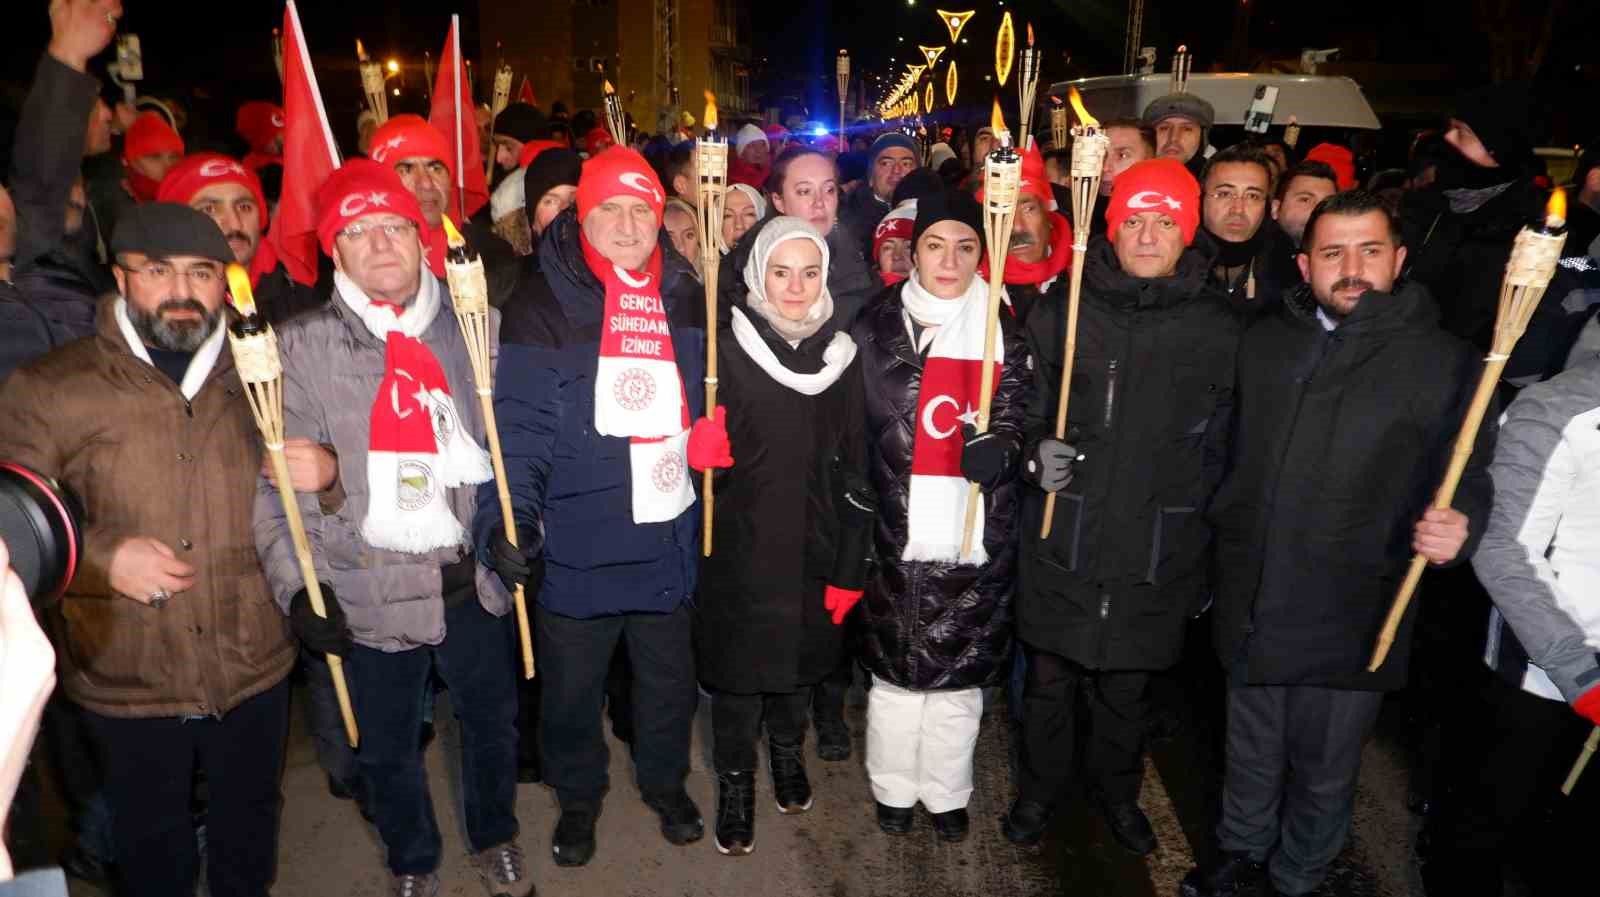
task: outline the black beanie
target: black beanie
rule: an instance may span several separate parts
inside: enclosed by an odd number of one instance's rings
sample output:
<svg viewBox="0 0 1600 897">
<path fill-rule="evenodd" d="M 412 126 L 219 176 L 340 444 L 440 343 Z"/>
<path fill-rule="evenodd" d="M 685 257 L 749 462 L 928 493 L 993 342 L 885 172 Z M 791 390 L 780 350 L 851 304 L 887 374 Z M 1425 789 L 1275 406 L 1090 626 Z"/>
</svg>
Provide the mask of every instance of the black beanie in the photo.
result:
<svg viewBox="0 0 1600 897">
<path fill-rule="evenodd" d="M 135 205 L 119 216 L 111 243 L 111 251 L 117 255 L 127 252 L 134 252 L 155 258 L 190 256 L 213 260 L 225 264 L 235 261 L 235 255 L 214 220 L 203 213 L 181 204 L 154 202 Z"/>
<path fill-rule="evenodd" d="M 523 103 L 514 103 L 509 105 L 494 118 L 494 133 L 515 139 L 520 142 L 548 138 L 549 134 L 549 126 L 545 115 L 534 106 Z"/>
<path fill-rule="evenodd" d="M 980 252 L 986 251 L 983 208 L 974 197 L 962 190 L 943 190 L 924 195 L 918 199 L 917 214 L 913 228 L 912 243 L 914 247 L 926 229 L 936 223 L 946 220 L 954 220 L 971 226 L 978 236 Z"/>
<path fill-rule="evenodd" d="M 925 167 L 919 167 L 906 175 L 892 193 L 891 208 L 908 199 L 919 199 L 933 193 L 942 192 L 945 188 L 945 183 L 938 173 Z"/>
<path fill-rule="evenodd" d="M 542 150 L 525 168 L 524 182 L 525 210 L 531 224 L 536 208 L 546 192 L 557 186 L 564 185 L 578 186 L 583 162 L 576 152 L 558 147 Z"/>
<path fill-rule="evenodd" d="M 1510 83 L 1480 88 L 1462 95 L 1457 103 L 1453 117 L 1467 124 L 1497 162 L 1504 168 L 1518 168 L 1527 163 L 1533 146 L 1532 95 L 1526 84 Z"/>
</svg>

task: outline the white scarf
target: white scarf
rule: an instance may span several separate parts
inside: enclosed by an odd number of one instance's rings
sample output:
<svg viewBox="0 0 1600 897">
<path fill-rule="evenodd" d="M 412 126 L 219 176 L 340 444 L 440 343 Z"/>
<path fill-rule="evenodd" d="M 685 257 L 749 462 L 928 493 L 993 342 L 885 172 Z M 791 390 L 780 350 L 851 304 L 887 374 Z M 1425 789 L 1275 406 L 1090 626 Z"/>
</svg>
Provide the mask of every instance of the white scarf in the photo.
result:
<svg viewBox="0 0 1600 897">
<path fill-rule="evenodd" d="M 422 338 L 441 308 L 439 281 L 425 269 L 420 273 L 417 297 L 397 315 L 392 304 L 374 302 L 342 272 L 335 272 L 335 293 L 373 335 L 385 342 L 385 376 L 374 399 L 367 457 L 368 510 L 360 528 L 364 539 L 373 547 L 418 554 L 467 542 L 467 533 L 447 502 L 445 490 L 486 482 L 493 476 L 489 456 L 467 433 L 454 402 L 444 368 Z"/>
<path fill-rule="evenodd" d="M 803 395 L 814 396 L 823 392 L 835 383 L 856 357 L 857 347 L 851 338 L 843 332 L 836 332 L 823 352 L 824 367 L 816 373 L 806 374 L 797 373 L 784 366 L 770 346 L 760 335 L 743 311 L 736 307 L 731 309 L 731 328 L 738 344 L 758 366 L 778 383 Z"/>
<path fill-rule="evenodd" d="M 203 386 L 221 353 L 227 322 L 223 316 L 214 330 L 194 353 L 179 386 L 180 391 L 186 400 L 192 400 Z M 114 302 L 114 315 L 120 331 L 132 353 L 146 364 L 154 365 L 148 350 L 135 328 L 128 313 L 126 299 L 119 296 Z"/>
<path fill-rule="evenodd" d="M 827 284 L 830 262 L 830 250 L 825 240 L 808 222 L 793 216 L 780 216 L 770 221 L 757 235 L 743 274 L 748 291 L 746 301 L 751 309 L 762 316 L 784 340 L 797 342 L 815 334 L 833 316 L 834 304 Z M 768 264 L 773 251 L 783 242 L 805 238 L 820 250 L 821 285 L 818 297 L 801 321 L 791 321 L 783 317 L 767 298 L 765 280 Z"/>
<path fill-rule="evenodd" d="M 988 307 L 987 284 L 976 275 L 961 298 L 953 300 L 941 299 L 925 291 L 913 269 L 901 292 L 909 330 L 911 319 L 937 329 L 932 336 L 917 399 L 916 426 L 908 503 L 907 543 L 901 558 L 907 561 L 928 561 L 981 565 L 989 560 L 983 542 L 985 512 L 981 506 L 976 517 L 970 554 L 959 556 L 971 484 L 960 473 L 964 423 L 976 423 L 980 392 Z M 1003 342 L 997 329 L 994 350 L 996 389 L 1004 359 Z"/>
</svg>

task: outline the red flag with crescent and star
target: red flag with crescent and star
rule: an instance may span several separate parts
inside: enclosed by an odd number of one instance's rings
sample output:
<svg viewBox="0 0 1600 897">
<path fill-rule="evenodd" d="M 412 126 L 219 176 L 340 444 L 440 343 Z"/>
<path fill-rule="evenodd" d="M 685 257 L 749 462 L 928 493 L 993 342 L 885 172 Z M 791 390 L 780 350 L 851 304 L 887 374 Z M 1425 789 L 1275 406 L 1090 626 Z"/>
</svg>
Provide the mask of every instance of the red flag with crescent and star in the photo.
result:
<svg viewBox="0 0 1600 897">
<path fill-rule="evenodd" d="M 454 15 L 445 46 L 441 53 L 438 73 L 433 91 L 429 122 L 446 136 L 453 150 L 452 171 L 455 201 L 451 209 L 463 223 L 489 202 L 489 194 L 470 84 L 460 49 L 459 16 Z"/>
</svg>

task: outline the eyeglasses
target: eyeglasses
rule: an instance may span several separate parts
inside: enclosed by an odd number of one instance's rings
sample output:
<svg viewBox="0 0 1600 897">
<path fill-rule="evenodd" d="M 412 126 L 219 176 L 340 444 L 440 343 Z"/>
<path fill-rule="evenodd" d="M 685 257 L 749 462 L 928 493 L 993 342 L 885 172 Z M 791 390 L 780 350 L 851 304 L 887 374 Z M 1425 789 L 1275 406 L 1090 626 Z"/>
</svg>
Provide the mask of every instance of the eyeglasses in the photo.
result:
<svg viewBox="0 0 1600 897">
<path fill-rule="evenodd" d="M 1242 198 L 1247 205 L 1260 205 L 1266 202 L 1267 196 L 1265 192 L 1255 189 L 1248 189 L 1242 192 L 1236 190 L 1230 187 L 1223 187 L 1209 192 L 1205 196 L 1223 204 L 1228 205 Z"/>
<path fill-rule="evenodd" d="M 353 224 L 337 232 L 337 236 L 342 236 L 354 241 L 370 240 L 372 234 L 380 232 L 389 240 L 395 240 L 416 233 L 417 227 L 414 221 L 363 224 L 359 223 Z"/>
<path fill-rule="evenodd" d="M 171 283 L 180 274 L 193 286 L 206 287 L 219 280 L 221 275 L 214 268 L 202 266 L 191 268 L 180 272 L 175 266 L 164 262 L 153 261 L 137 267 L 119 264 L 118 266 L 131 273 L 141 274 L 153 280 Z"/>
</svg>

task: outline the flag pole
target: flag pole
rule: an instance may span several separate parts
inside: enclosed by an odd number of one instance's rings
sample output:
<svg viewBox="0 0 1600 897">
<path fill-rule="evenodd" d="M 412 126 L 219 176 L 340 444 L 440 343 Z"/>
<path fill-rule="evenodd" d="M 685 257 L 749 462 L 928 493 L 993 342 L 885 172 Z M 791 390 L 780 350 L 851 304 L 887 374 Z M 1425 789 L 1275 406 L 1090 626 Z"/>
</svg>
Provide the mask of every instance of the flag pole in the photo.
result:
<svg viewBox="0 0 1600 897">
<path fill-rule="evenodd" d="M 461 74 L 463 66 L 459 38 L 459 14 L 451 14 L 451 48 L 453 52 L 452 91 L 452 100 L 455 112 L 455 167 L 457 184 L 458 214 L 464 227 L 467 219 L 465 211 L 465 164 L 463 144 L 461 96 L 462 89 Z"/>
</svg>

